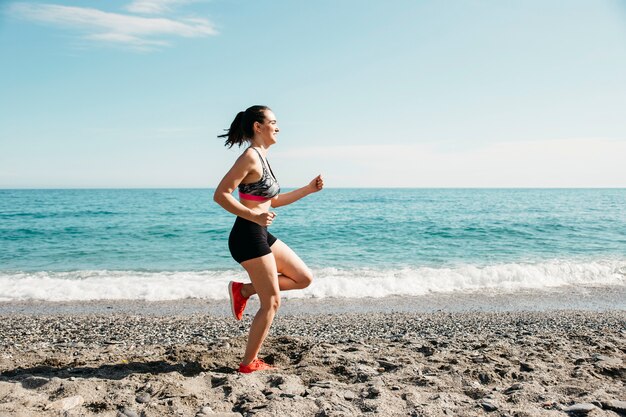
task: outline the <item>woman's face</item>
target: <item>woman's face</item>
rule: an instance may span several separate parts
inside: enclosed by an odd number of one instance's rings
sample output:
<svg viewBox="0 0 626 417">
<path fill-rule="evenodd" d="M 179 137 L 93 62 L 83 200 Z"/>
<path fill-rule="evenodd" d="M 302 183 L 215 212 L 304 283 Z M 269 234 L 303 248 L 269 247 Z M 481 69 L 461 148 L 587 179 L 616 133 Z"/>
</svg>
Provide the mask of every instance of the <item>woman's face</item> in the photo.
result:
<svg viewBox="0 0 626 417">
<path fill-rule="evenodd" d="M 263 123 L 257 123 L 257 132 L 266 144 L 273 144 L 277 142 L 277 136 L 279 129 L 276 118 L 274 114 L 271 110 L 265 110 L 265 119 Z"/>
</svg>

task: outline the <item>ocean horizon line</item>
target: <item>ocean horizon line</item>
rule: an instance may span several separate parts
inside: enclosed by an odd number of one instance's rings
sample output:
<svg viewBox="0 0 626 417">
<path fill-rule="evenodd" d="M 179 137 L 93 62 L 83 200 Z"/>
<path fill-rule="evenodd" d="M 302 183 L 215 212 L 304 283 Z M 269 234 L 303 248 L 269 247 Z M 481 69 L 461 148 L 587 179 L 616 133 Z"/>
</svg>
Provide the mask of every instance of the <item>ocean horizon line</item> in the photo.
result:
<svg viewBox="0 0 626 417">
<path fill-rule="evenodd" d="M 601 186 L 593 187 L 538 187 L 534 186 L 522 187 L 508 187 L 504 186 L 500 187 L 482 187 L 478 186 L 472 187 L 441 187 L 437 186 L 429 187 L 382 186 L 378 187 L 352 186 L 347 186 L 345 187 L 325 187 L 326 190 L 356 190 L 360 189 L 373 190 L 387 190 L 391 189 L 396 190 L 625 190 L 626 186 L 618 187 Z M 65 190 L 213 190 L 217 187 L 164 187 L 160 186 L 150 187 L 0 187 L 0 191 L 35 191 L 40 190 L 44 191 Z M 302 186 L 283 186 L 282 189 L 289 190 L 300 188 Z"/>
</svg>

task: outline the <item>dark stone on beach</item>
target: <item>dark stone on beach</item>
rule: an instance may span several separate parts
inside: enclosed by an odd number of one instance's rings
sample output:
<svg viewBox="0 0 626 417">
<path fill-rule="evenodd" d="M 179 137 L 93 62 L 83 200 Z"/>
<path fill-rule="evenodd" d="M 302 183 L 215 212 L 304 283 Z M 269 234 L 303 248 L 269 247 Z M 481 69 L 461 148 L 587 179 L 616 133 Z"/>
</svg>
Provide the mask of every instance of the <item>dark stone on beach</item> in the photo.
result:
<svg viewBox="0 0 626 417">
<path fill-rule="evenodd" d="M 270 377 L 269 381 L 268 381 L 271 387 L 277 387 L 285 382 L 285 378 L 279 375 L 275 375 Z"/>
<path fill-rule="evenodd" d="M 35 376 L 30 376 L 21 381 L 22 387 L 26 389 L 36 389 L 41 387 L 49 382 L 50 381 L 46 378 Z"/>
<path fill-rule="evenodd" d="M 524 362 L 520 362 L 520 371 L 523 372 L 530 372 L 534 371 L 534 367 L 529 364 Z"/>
<path fill-rule="evenodd" d="M 490 412 L 498 410 L 498 407 L 494 404 L 488 401 L 482 401 L 480 404 L 483 409 L 488 412 Z"/>
<path fill-rule="evenodd" d="M 148 393 L 145 392 L 138 395 L 137 394 L 136 401 L 139 403 L 147 403 L 150 401 L 151 397 Z"/>
<path fill-rule="evenodd" d="M 400 365 L 399 365 L 395 363 L 380 359 L 376 360 L 385 371 L 389 371 L 397 369 Z"/>
<path fill-rule="evenodd" d="M 520 383 L 515 383 L 513 384 L 505 390 L 502 392 L 505 394 L 511 394 L 515 392 L 523 389 L 523 385 Z"/>
<path fill-rule="evenodd" d="M 375 386 L 369 386 L 361 392 L 361 396 L 364 398 L 368 399 L 372 399 L 376 398 L 380 395 L 380 391 L 381 392 L 379 388 Z"/>
<path fill-rule="evenodd" d="M 618 358 L 604 355 L 594 355 L 593 358 L 595 362 L 594 365 L 598 370 L 604 374 L 609 376 L 622 378 L 626 378 L 626 368 L 622 364 L 622 360 Z"/>
<path fill-rule="evenodd" d="M 478 376 L 479 381 L 483 384 L 488 384 L 492 379 L 488 373 L 479 373 Z"/>
<path fill-rule="evenodd" d="M 435 349 L 429 346 L 424 345 L 418 348 L 417 347 L 417 351 L 423 353 L 425 357 L 431 356 L 435 353 Z"/>
<path fill-rule="evenodd" d="M 466 386 L 463 390 L 463 393 L 469 397 L 475 400 L 478 400 L 483 398 L 487 393 L 484 388 L 470 386 Z"/>
<path fill-rule="evenodd" d="M 588 391 L 583 388 L 577 386 L 567 385 L 562 387 L 562 391 L 565 395 L 570 396 L 582 397 L 584 395 L 588 394 Z"/>
<path fill-rule="evenodd" d="M 580 404 L 575 404 L 571 406 L 564 408 L 563 411 L 570 414 L 575 415 L 585 415 L 590 412 L 598 408 L 594 405 L 589 403 L 578 403 Z"/>
<path fill-rule="evenodd" d="M 317 387 L 326 389 L 330 389 L 332 387 L 332 383 L 329 381 L 318 381 L 310 383 L 310 387 Z"/>
<path fill-rule="evenodd" d="M 613 401 L 602 402 L 602 408 L 607 409 L 626 416 L 626 401 L 612 400 Z"/>
</svg>

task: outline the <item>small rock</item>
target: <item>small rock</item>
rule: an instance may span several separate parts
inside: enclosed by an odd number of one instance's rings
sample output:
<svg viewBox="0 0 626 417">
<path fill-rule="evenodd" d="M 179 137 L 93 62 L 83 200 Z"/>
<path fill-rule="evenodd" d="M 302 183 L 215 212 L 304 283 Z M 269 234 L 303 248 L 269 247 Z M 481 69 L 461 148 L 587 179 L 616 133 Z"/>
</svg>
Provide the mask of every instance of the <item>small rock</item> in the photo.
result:
<svg viewBox="0 0 626 417">
<path fill-rule="evenodd" d="M 524 362 L 520 362 L 520 371 L 523 372 L 532 372 L 534 371 L 534 367 L 529 364 Z"/>
<path fill-rule="evenodd" d="M 23 388 L 30 389 L 34 389 L 39 388 L 48 383 L 50 381 L 46 378 L 35 376 L 30 376 L 21 381 Z"/>
<path fill-rule="evenodd" d="M 487 384 L 492 381 L 492 380 L 491 376 L 487 373 L 479 373 L 478 375 L 479 381 L 483 384 Z"/>
<path fill-rule="evenodd" d="M 553 401 L 546 401 L 542 403 L 542 407 L 546 409 L 554 409 L 557 407 L 557 403 Z"/>
<path fill-rule="evenodd" d="M 488 401 L 482 401 L 480 404 L 485 411 L 490 412 L 498 410 L 498 407 L 494 404 Z"/>
<path fill-rule="evenodd" d="M 317 381 L 310 384 L 311 387 L 316 387 L 328 389 L 332 387 L 332 383 L 329 381 L 325 381 Z"/>
<path fill-rule="evenodd" d="M 564 411 L 571 414 L 586 414 L 598 408 L 594 405 L 589 403 L 580 403 L 564 408 L 563 411 Z"/>
<path fill-rule="evenodd" d="M 355 395 L 353 392 L 349 391 L 345 391 L 343 394 L 344 399 L 348 401 L 351 401 L 355 399 Z"/>
<path fill-rule="evenodd" d="M 399 367 L 400 365 L 386 360 L 380 359 L 377 360 L 377 361 L 382 368 L 386 371 L 387 370 L 393 370 Z"/>
<path fill-rule="evenodd" d="M 117 417 L 139 417 L 138 413 L 131 409 L 127 408 L 123 408 L 122 410 L 118 412 Z"/>
<path fill-rule="evenodd" d="M 605 355 L 599 354 L 594 354 L 593 357 L 594 361 L 601 361 L 610 362 L 621 363 L 621 361 L 620 359 Z"/>
<path fill-rule="evenodd" d="M 209 414 L 213 413 L 213 412 L 212 408 L 208 406 L 205 406 L 201 408 L 200 413 Z"/>
<path fill-rule="evenodd" d="M 58 410 L 65 411 L 80 405 L 84 403 L 84 398 L 79 395 L 68 397 L 53 402 L 49 404 L 45 407 L 45 410 L 54 409 Z"/>
<path fill-rule="evenodd" d="M 151 396 L 146 392 L 145 392 L 136 396 L 136 401 L 139 403 L 144 404 L 142 403 L 147 403 L 151 400 Z"/>
<path fill-rule="evenodd" d="M 603 408 L 613 411 L 619 414 L 626 414 L 626 401 L 613 400 L 611 401 L 603 402 L 602 404 Z"/>
<path fill-rule="evenodd" d="M 510 387 L 503 391 L 504 394 L 510 394 L 516 391 L 521 390 L 523 389 L 523 385 L 520 383 L 515 383 L 510 386 Z"/>
<path fill-rule="evenodd" d="M 294 375 L 289 375 L 285 376 L 281 376 L 276 378 L 275 384 L 278 384 L 280 391 L 284 394 L 291 395 L 291 397 L 304 394 L 306 389 L 302 382 L 300 378 Z"/>
</svg>

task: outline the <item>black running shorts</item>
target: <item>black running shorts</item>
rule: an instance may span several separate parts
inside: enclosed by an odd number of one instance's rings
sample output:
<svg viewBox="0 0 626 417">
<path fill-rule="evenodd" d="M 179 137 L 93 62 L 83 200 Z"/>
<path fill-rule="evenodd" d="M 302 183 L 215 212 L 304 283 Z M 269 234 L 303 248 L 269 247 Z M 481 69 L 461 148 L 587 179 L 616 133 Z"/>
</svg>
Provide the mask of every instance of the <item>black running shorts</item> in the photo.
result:
<svg viewBox="0 0 626 417">
<path fill-rule="evenodd" d="M 245 219 L 238 216 L 235 221 L 228 240 L 229 249 L 233 258 L 239 263 L 252 259 L 266 255 L 271 253 L 271 246 L 276 242 L 277 238 L 267 231 L 267 227 L 263 227 L 256 223 Z"/>
</svg>

